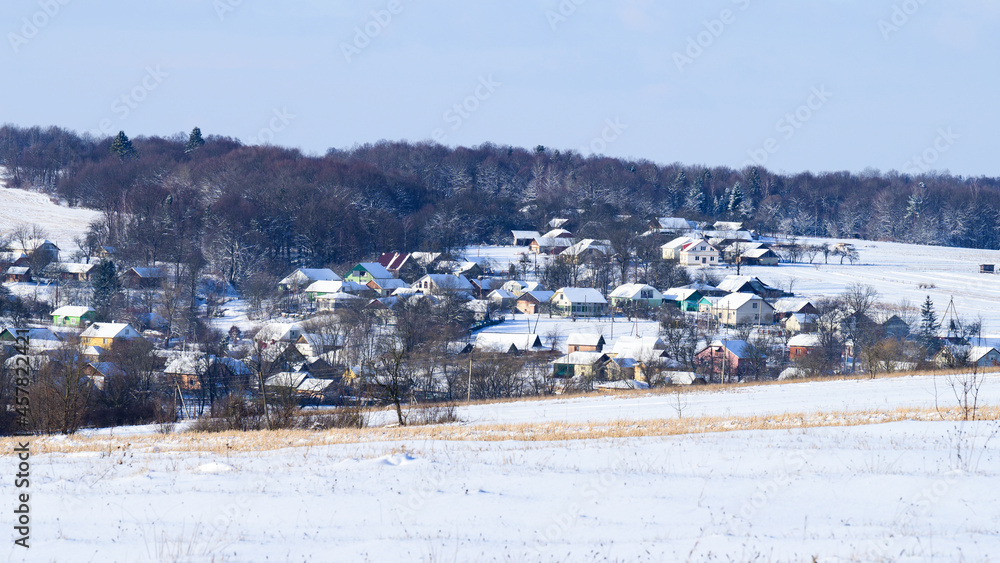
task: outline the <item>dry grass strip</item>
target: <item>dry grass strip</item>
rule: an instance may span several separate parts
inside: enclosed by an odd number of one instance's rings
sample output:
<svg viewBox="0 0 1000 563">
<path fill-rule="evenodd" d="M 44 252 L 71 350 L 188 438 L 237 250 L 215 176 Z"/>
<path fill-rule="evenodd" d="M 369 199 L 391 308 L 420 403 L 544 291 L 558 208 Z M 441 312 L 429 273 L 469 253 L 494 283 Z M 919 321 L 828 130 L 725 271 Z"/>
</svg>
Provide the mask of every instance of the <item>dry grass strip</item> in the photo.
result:
<svg viewBox="0 0 1000 563">
<path fill-rule="evenodd" d="M 225 454 L 244 452 L 258 452 L 327 445 L 420 440 L 461 441 L 516 441 L 531 442 L 654 437 L 721 432 L 869 425 L 909 420 L 927 421 L 962 420 L 961 409 L 902 408 L 888 411 L 792 413 L 734 417 L 703 417 L 639 420 L 621 420 L 599 423 L 547 422 L 515 424 L 449 424 L 445 425 L 311 431 L 307 430 L 287 430 L 244 432 L 157 434 L 122 436 L 43 436 L 31 438 L 32 454 L 56 453 L 67 454 L 86 452 L 111 454 L 118 451 L 157 453 L 206 452 Z M 978 412 L 979 420 L 1000 420 L 1000 407 L 981 407 Z M 2 438 L 0 447 L 10 452 L 16 439 Z"/>
</svg>

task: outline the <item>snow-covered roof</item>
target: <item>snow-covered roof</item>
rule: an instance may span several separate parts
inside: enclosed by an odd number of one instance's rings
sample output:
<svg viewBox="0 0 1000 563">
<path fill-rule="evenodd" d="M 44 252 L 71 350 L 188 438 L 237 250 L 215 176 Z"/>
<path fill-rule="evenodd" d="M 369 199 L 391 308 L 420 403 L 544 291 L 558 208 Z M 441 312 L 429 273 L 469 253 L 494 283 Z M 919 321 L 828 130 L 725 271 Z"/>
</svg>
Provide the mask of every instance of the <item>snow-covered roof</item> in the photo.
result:
<svg viewBox="0 0 1000 563">
<path fill-rule="evenodd" d="M 330 269 L 324 268 L 319 269 L 307 268 L 299 268 L 281 280 L 278 284 L 285 285 L 302 285 L 308 282 L 312 282 L 324 280 L 333 281 L 339 281 L 343 279 Z"/>
<path fill-rule="evenodd" d="M 760 291 L 781 291 L 776 288 L 767 285 L 758 278 L 749 276 L 728 275 L 719 284 L 717 289 L 729 292 L 736 292 L 748 284 L 755 292 Z"/>
<path fill-rule="evenodd" d="M 442 290 L 465 290 L 470 291 L 475 289 L 466 277 L 460 275 L 444 274 L 427 274 L 416 281 L 413 285 L 420 285 L 423 281 L 428 280 L 432 282 L 435 287 Z"/>
<path fill-rule="evenodd" d="M 341 293 L 359 293 L 369 289 L 366 285 L 356 282 L 337 280 L 319 280 L 308 285 L 305 289 L 306 293 L 330 294 Z"/>
<path fill-rule="evenodd" d="M 29 267 L 17 266 L 10 266 L 5 272 L 5 274 L 10 275 L 24 275 L 28 273 L 30 269 Z"/>
<path fill-rule="evenodd" d="M 362 269 L 374 278 L 392 278 L 392 274 L 387 271 L 382 265 L 376 262 L 363 262 L 355 266 L 352 270 L 352 272 L 359 269 Z"/>
<path fill-rule="evenodd" d="M 696 293 L 700 294 L 697 289 L 695 289 L 688 287 L 678 287 L 676 288 L 669 288 L 664 292 L 664 296 L 670 295 L 679 301 L 683 301 L 689 299 Z"/>
<path fill-rule="evenodd" d="M 479 350 L 506 352 L 513 346 L 519 351 L 523 351 L 543 348 L 541 339 L 536 333 L 502 333 L 482 332 L 476 335 L 475 348 Z"/>
<path fill-rule="evenodd" d="M 739 339 L 730 339 L 725 341 L 713 341 L 710 346 L 711 348 L 720 347 L 724 347 L 737 357 L 741 359 L 751 357 L 752 346 L 747 341 Z"/>
<path fill-rule="evenodd" d="M 556 292 L 550 291 L 539 291 L 525 291 L 519 298 L 519 300 L 525 300 L 527 301 L 529 297 L 536 300 L 540 303 L 544 303 L 549 301 Z"/>
<path fill-rule="evenodd" d="M 51 316 L 68 317 L 80 317 L 90 312 L 96 312 L 93 308 L 85 306 L 77 306 L 67 305 L 58 308 L 52 311 Z"/>
<path fill-rule="evenodd" d="M 738 309 L 751 301 L 756 300 L 762 303 L 761 309 L 766 302 L 761 298 L 755 294 L 751 293 L 731 293 L 721 298 L 716 305 L 716 307 L 722 309 Z"/>
<path fill-rule="evenodd" d="M 162 268 L 156 267 L 134 267 L 129 269 L 141 278 L 156 279 L 165 277 L 165 272 Z"/>
<path fill-rule="evenodd" d="M 89 263 L 54 262 L 46 266 L 45 270 L 62 273 L 77 274 L 86 274 L 95 267 L 95 264 Z"/>
<path fill-rule="evenodd" d="M 659 291 L 654 287 L 647 284 L 633 283 L 626 284 L 622 284 L 609 294 L 609 297 L 622 298 L 635 298 L 644 290 L 650 290 L 654 292 L 653 294 L 653 298 L 662 297 Z"/>
<path fill-rule="evenodd" d="M 686 236 L 680 236 L 660 246 L 661 249 L 677 249 L 682 247 L 690 242 L 703 239 L 698 239 Z"/>
<path fill-rule="evenodd" d="M 141 336 L 136 330 L 126 323 L 94 323 L 81 333 L 80 337 L 105 338 L 140 338 Z"/>
<path fill-rule="evenodd" d="M 776 313 L 796 313 L 806 306 L 810 305 L 810 300 L 803 298 L 781 298 L 774 301 L 772 305 Z"/>
<path fill-rule="evenodd" d="M 969 355 L 969 361 L 974 362 L 972 363 L 978 362 L 984 357 L 988 355 L 991 351 L 996 353 L 996 349 L 994 347 L 984 346 L 974 346 L 970 348 Z"/>
<path fill-rule="evenodd" d="M 320 379 L 308 378 L 302 380 L 296 388 L 300 391 L 310 393 L 322 393 L 338 382 L 336 380 L 328 379 Z"/>
<path fill-rule="evenodd" d="M 561 255 L 568 256 L 575 256 L 580 255 L 589 250 L 597 251 L 605 255 L 612 254 L 613 252 L 611 244 L 609 240 L 587 239 L 583 239 L 578 242 L 568 247 L 561 252 Z"/>
<path fill-rule="evenodd" d="M 683 218 L 675 217 L 660 217 L 655 220 L 661 229 L 670 230 L 691 230 L 696 227 L 692 222 Z"/>
<path fill-rule="evenodd" d="M 571 238 L 555 237 L 540 237 L 533 240 L 541 247 L 554 247 L 558 248 L 560 247 L 565 248 L 573 245 L 573 242 Z"/>
<path fill-rule="evenodd" d="M 577 365 L 590 365 L 596 362 L 606 355 L 601 352 L 586 351 L 588 352 L 573 352 L 565 355 L 553 360 L 552 364 Z"/>
<path fill-rule="evenodd" d="M 393 290 L 403 288 L 407 288 L 410 286 L 404 280 L 396 278 L 377 278 L 369 282 L 384 290 Z"/>
<path fill-rule="evenodd" d="M 819 347 L 821 344 L 821 339 L 819 334 L 800 334 L 790 338 L 788 342 L 788 347 Z"/>
<path fill-rule="evenodd" d="M 504 289 L 497 289 L 490 292 L 487 297 L 491 299 L 500 299 L 505 300 L 509 299 L 511 300 L 515 298 L 514 294 Z"/>
<path fill-rule="evenodd" d="M 571 235 L 570 231 L 560 228 L 554 228 L 547 232 L 542 235 L 542 238 L 553 238 L 570 236 Z"/>
<path fill-rule="evenodd" d="M 515 239 L 535 239 L 541 237 L 541 235 L 538 231 L 520 230 L 512 230 L 511 233 Z"/>
<path fill-rule="evenodd" d="M 269 323 L 263 326 L 253 338 L 258 341 L 292 341 L 298 338 L 301 333 L 301 326 L 297 323 Z"/>
<path fill-rule="evenodd" d="M 264 385 L 272 387 L 282 387 L 297 388 L 304 381 L 311 376 L 306 372 L 280 372 L 271 376 L 266 379 Z"/>
<path fill-rule="evenodd" d="M 646 337 L 622 336 L 617 339 L 608 353 L 616 357 L 624 357 L 642 360 L 662 355 L 665 348 L 664 342 L 656 336 Z"/>
<path fill-rule="evenodd" d="M 595 346 L 603 344 L 604 340 L 603 335 L 594 333 L 574 333 L 567 336 L 567 346 Z"/>
<path fill-rule="evenodd" d="M 562 288 L 555 292 L 557 294 L 563 294 L 571 303 L 584 303 L 607 304 L 606 300 L 596 289 L 590 288 L 573 288 L 567 287 Z"/>
</svg>

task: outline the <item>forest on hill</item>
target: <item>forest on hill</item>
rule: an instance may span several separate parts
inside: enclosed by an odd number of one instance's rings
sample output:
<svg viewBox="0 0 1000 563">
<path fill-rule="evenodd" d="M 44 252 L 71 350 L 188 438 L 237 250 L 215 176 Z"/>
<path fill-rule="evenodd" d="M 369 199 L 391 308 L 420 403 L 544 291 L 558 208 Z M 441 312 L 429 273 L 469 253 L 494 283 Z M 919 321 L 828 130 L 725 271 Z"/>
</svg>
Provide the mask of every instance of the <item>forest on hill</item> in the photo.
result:
<svg viewBox="0 0 1000 563">
<path fill-rule="evenodd" d="M 682 216 L 689 219 L 740 220 L 764 234 L 846 237 L 992 249 L 1000 248 L 1000 186 L 997 178 L 971 178 L 933 173 L 917 176 L 890 171 L 777 174 L 760 167 L 737 169 L 591 156 L 539 146 L 530 149 L 489 144 L 452 148 L 436 144 L 382 141 L 315 156 L 276 146 L 247 146 L 227 136 L 203 136 L 199 130 L 167 137 L 94 138 L 64 129 L 6 125 L 0 128 L 0 165 L 5 168 L 7 186 L 46 191 L 71 205 L 95 208 L 103 213 L 81 245 L 117 247 L 121 259 L 130 264 L 177 263 L 200 270 L 209 265 L 238 286 L 255 275 L 282 275 L 292 266 L 343 265 L 388 251 L 447 250 L 473 243 L 508 244 L 510 229 L 540 229 L 551 217 L 572 217 L 578 237 L 607 238 L 613 229 L 641 229 L 652 216 Z"/>
</svg>

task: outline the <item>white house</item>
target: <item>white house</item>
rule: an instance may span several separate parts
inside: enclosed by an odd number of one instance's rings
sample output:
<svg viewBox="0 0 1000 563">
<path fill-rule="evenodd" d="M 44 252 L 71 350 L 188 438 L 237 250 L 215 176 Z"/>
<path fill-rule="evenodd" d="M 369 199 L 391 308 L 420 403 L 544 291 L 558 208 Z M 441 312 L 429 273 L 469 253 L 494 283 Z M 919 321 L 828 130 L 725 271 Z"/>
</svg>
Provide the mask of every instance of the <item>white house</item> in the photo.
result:
<svg viewBox="0 0 1000 563">
<path fill-rule="evenodd" d="M 301 288 L 305 288 L 314 282 L 323 280 L 328 281 L 339 281 L 343 279 L 331 270 L 325 268 L 321 269 L 299 268 L 278 282 L 279 288 L 286 291 L 295 291 Z"/>
<path fill-rule="evenodd" d="M 601 316 L 607 313 L 608 305 L 607 300 L 594 288 L 561 288 L 554 293 L 550 300 L 554 312 L 562 316 L 589 317 Z"/>
<path fill-rule="evenodd" d="M 774 314 L 773 307 L 757 295 L 750 293 L 732 293 L 721 298 L 712 309 L 713 316 L 721 323 L 728 326 L 734 326 L 742 324 L 769 325 L 773 324 Z"/>
<path fill-rule="evenodd" d="M 459 275 L 443 274 L 427 274 L 420 278 L 412 284 L 412 288 L 428 293 L 453 292 L 459 292 L 464 291 L 472 293 L 475 289 L 469 280 L 463 276 Z"/>
<path fill-rule="evenodd" d="M 721 254 L 718 249 L 707 241 L 703 240 L 697 240 L 686 244 L 677 252 L 680 264 L 686 266 L 715 265 L 719 263 Z"/>
</svg>

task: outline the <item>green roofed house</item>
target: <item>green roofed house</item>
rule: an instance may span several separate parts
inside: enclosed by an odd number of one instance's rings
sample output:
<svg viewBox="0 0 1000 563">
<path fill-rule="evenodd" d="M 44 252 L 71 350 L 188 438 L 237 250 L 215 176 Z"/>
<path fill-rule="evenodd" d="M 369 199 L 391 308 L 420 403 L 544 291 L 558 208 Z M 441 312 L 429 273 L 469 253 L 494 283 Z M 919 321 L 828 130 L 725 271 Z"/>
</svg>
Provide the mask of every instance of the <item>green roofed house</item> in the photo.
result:
<svg viewBox="0 0 1000 563">
<path fill-rule="evenodd" d="M 345 277 L 345 281 L 355 282 L 365 284 L 375 279 L 382 279 L 393 278 L 392 274 L 385 269 L 382 265 L 376 262 L 360 263 L 350 270 Z"/>
<path fill-rule="evenodd" d="M 56 309 L 51 313 L 52 319 L 52 324 L 58 326 L 81 327 L 96 321 L 96 311 L 92 308 L 84 306 L 63 306 Z"/>
</svg>

